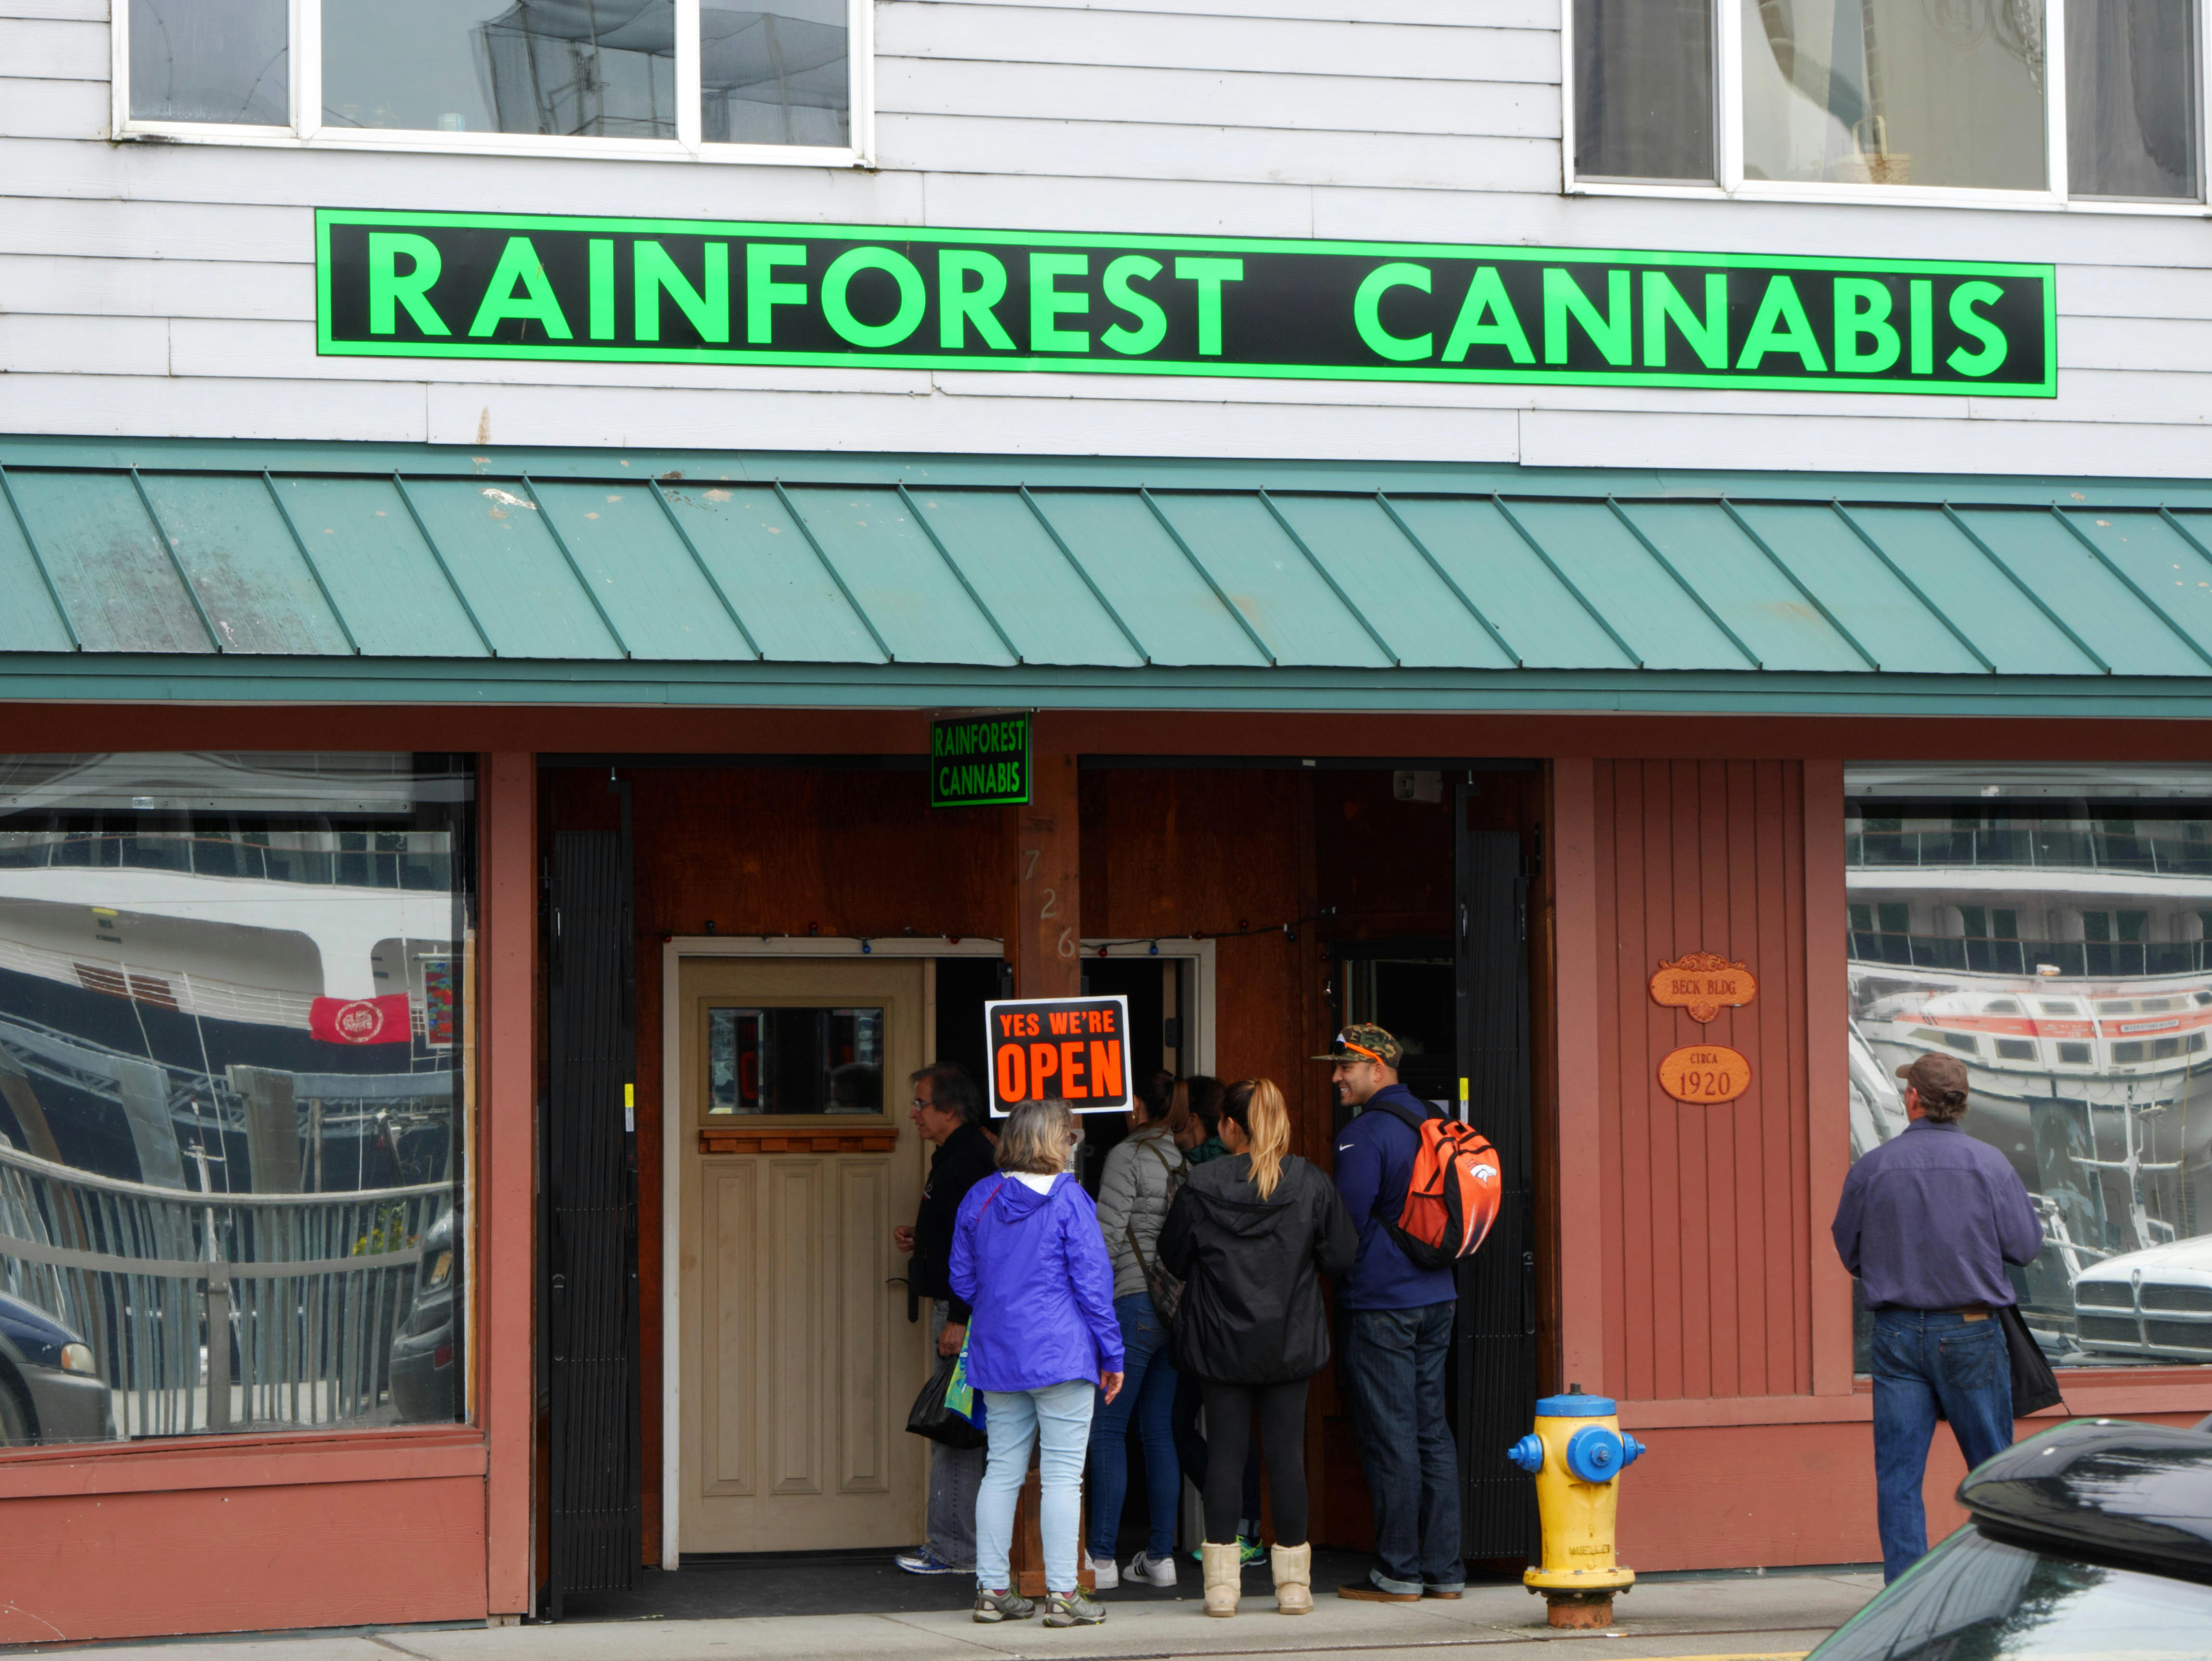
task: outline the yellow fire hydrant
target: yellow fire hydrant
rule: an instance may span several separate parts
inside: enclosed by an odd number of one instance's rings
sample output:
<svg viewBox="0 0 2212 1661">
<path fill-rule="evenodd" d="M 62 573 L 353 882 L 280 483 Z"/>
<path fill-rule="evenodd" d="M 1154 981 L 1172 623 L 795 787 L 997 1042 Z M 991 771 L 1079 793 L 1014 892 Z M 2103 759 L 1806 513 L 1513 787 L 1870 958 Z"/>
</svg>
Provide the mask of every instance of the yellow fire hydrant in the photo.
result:
<svg viewBox="0 0 2212 1661">
<path fill-rule="evenodd" d="M 1615 1561 L 1616 1480 L 1622 1470 L 1646 1451 L 1636 1439 L 1620 1431 L 1613 1399 L 1581 1394 L 1578 1384 L 1571 1384 L 1567 1394 L 1542 1398 L 1536 1404 L 1535 1428 L 1507 1451 L 1510 1461 L 1536 1476 L 1542 1536 L 1542 1566 L 1526 1570 L 1523 1584 L 1548 1600 L 1548 1624 L 1554 1628 L 1597 1628 L 1611 1624 L 1614 1594 L 1632 1587 L 1635 1573 Z"/>
</svg>

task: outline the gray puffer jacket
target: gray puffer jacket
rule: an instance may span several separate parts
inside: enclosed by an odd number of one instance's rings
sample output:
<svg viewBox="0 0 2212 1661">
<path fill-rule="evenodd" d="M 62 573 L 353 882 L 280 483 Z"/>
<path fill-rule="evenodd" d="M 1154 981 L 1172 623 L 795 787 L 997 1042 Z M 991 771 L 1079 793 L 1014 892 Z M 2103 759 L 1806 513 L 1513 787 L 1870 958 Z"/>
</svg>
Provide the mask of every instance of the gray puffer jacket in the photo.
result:
<svg viewBox="0 0 2212 1661">
<path fill-rule="evenodd" d="M 1127 1237 L 1133 1231 L 1147 1262 L 1152 1260 L 1176 1183 L 1170 1177 L 1184 1171 L 1184 1156 L 1164 1126 L 1146 1125 L 1133 1132 L 1108 1153 L 1103 1165 L 1097 1205 L 1099 1224 L 1115 1269 L 1114 1295 L 1117 1299 L 1148 1290 L 1142 1268 Z"/>
</svg>

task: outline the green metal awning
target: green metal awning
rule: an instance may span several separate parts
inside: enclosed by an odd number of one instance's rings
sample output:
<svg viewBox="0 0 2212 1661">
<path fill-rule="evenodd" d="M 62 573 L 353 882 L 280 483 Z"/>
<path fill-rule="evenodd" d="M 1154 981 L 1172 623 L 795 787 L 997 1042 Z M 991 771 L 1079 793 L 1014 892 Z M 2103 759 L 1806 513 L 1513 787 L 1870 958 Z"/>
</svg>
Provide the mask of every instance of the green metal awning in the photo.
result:
<svg viewBox="0 0 2212 1661">
<path fill-rule="evenodd" d="M 994 704 L 1309 709 L 1600 709 L 2207 715 L 2212 702 L 2212 485 L 2172 482 L 1577 472 L 1498 467 L 431 450 L 428 447 L 8 440 L 0 456 L 0 696 L 18 698 L 165 698 L 717 704 Z"/>
</svg>

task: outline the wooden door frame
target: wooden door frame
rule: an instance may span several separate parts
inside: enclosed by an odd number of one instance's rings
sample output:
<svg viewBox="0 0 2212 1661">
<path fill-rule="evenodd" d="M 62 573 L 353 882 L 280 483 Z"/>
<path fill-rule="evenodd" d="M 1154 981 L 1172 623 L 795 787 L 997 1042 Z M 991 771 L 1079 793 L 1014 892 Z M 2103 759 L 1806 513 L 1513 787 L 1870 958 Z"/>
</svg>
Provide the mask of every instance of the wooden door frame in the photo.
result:
<svg viewBox="0 0 2212 1661">
<path fill-rule="evenodd" d="M 661 952 L 662 1107 L 661 1253 L 664 1267 L 681 1263 L 681 1190 L 684 1138 L 694 1128 L 684 1107 L 681 1069 L 683 1007 L 679 992 L 681 966 L 684 958 L 780 958 L 795 961 L 900 959 L 1002 956 L 1001 942 L 993 940 L 809 938 L 765 940 L 687 934 L 666 939 Z M 661 1290 L 661 1567 L 672 1571 L 680 1566 L 682 1327 L 681 1275 L 664 1269 Z M 1212 940 L 1164 940 L 1132 945 L 1084 942 L 1085 958 L 1174 958 L 1192 962 L 1194 969 L 1186 1074 L 1211 1074 L 1215 1065 L 1216 948 Z M 925 1062 L 934 1058 L 934 983 L 925 981 L 922 1028 Z"/>
</svg>

